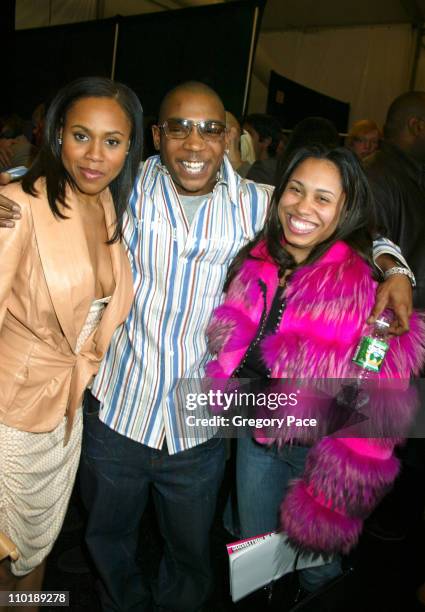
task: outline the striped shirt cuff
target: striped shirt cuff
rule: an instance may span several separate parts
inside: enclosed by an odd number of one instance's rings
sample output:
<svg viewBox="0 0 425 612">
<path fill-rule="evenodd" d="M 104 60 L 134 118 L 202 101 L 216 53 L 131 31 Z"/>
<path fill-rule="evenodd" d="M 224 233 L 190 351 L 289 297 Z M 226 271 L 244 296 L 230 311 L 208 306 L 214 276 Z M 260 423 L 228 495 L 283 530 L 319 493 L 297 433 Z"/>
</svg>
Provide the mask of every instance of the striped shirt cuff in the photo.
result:
<svg viewBox="0 0 425 612">
<path fill-rule="evenodd" d="M 405 267 L 411 271 L 413 276 L 413 280 L 412 285 L 416 287 L 416 281 L 412 271 L 406 260 L 403 255 L 399 247 L 387 238 L 379 237 L 373 241 L 373 258 L 376 266 L 380 271 L 382 275 L 383 272 L 376 262 L 377 258 L 381 255 L 385 254 L 391 256 L 399 262 L 401 266 Z"/>
</svg>

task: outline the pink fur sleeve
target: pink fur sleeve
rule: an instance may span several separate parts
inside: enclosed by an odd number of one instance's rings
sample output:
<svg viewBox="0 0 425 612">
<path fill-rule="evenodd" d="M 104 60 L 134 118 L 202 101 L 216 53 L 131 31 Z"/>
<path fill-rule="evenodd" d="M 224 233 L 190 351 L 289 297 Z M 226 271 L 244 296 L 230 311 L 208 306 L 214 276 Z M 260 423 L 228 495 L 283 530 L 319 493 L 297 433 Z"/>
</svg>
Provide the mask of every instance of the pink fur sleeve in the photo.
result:
<svg viewBox="0 0 425 612">
<path fill-rule="evenodd" d="M 313 447 L 308 454 L 305 472 L 302 478 L 294 482 L 282 504 L 281 511 L 282 526 L 292 543 L 303 550 L 321 553 L 347 553 L 357 542 L 362 526 L 362 522 L 388 490 L 398 473 L 398 462 L 388 447 L 378 445 L 367 439 L 350 439 L 324 438 Z"/>
<path fill-rule="evenodd" d="M 391 487 L 398 473 L 399 464 L 393 453 L 393 449 L 407 430 L 416 406 L 416 393 L 406 384 L 411 374 L 417 374 L 424 365 L 425 327 L 423 317 L 415 313 L 411 320 L 409 333 L 391 340 L 390 349 L 385 359 L 381 377 L 389 381 L 374 392 L 368 425 L 369 431 L 383 432 L 388 431 L 393 432 L 392 438 L 323 438 L 314 445 L 309 452 L 304 473 L 301 479 L 294 481 L 281 506 L 281 524 L 291 543 L 301 550 L 327 554 L 348 553 L 356 544 L 362 528 L 363 521 Z M 401 383 L 404 379 L 406 383 L 403 388 Z"/>
</svg>

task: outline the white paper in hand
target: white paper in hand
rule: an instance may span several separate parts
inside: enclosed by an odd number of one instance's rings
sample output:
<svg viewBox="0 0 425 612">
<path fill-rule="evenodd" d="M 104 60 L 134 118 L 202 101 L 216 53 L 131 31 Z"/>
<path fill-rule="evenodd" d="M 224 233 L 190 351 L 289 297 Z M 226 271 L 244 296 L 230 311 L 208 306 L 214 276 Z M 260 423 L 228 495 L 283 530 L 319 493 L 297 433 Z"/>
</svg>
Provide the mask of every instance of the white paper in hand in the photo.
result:
<svg viewBox="0 0 425 612">
<path fill-rule="evenodd" d="M 288 573 L 293 572 L 296 553 L 286 542 L 286 537 L 284 533 L 272 532 L 261 536 L 228 544 L 227 549 L 229 556 L 230 584 L 232 601 L 236 602 L 253 592 Z M 314 558 L 310 556 L 300 556 L 297 562 L 296 569 L 319 566 L 327 563 L 322 557 Z"/>
</svg>

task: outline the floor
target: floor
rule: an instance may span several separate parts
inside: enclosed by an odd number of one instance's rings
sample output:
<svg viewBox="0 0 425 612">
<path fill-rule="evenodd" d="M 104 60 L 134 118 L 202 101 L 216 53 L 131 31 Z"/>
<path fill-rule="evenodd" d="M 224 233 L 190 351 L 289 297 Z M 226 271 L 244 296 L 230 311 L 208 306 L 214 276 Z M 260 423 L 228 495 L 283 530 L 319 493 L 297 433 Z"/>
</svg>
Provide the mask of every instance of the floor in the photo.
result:
<svg viewBox="0 0 425 612">
<path fill-rule="evenodd" d="M 227 556 L 225 544 L 234 539 L 222 526 L 221 517 L 229 479 L 229 472 L 220 496 L 218 512 L 212 532 L 212 552 L 216 583 L 213 595 L 206 609 L 210 612 L 288 611 L 299 612 L 366 612 L 425 612 L 425 607 L 416 603 L 415 592 L 417 587 L 425 578 L 425 524 L 422 519 L 413 524 L 403 539 L 386 541 L 365 532 L 355 552 L 347 561 L 348 568 L 343 578 L 310 601 L 305 600 L 296 607 L 287 602 L 295 588 L 293 579 L 284 579 L 275 584 L 270 598 L 270 591 L 263 590 L 235 604 L 231 601 L 229 594 Z M 75 493 L 71 511 L 68 515 L 62 532 L 49 558 L 44 586 L 44 590 L 70 590 L 70 610 L 77 612 L 87 611 L 94 612 L 100 609 L 96 593 L 96 579 L 93 567 L 89 573 L 78 574 L 61 571 L 58 564 L 63 552 L 83 543 L 83 514 L 79 506 L 77 493 Z M 161 553 L 161 542 L 156 526 L 152 508 L 148 507 L 144 517 L 140 540 L 141 560 L 149 574 L 154 572 Z M 75 529 L 77 523 L 82 523 Z"/>
</svg>

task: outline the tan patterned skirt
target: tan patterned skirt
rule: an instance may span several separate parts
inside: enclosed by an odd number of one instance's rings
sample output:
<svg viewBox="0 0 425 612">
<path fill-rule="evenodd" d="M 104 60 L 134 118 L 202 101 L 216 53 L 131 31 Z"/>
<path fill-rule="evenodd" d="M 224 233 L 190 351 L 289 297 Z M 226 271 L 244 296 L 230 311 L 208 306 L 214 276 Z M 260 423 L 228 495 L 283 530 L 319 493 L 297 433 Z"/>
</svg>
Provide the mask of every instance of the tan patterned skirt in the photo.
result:
<svg viewBox="0 0 425 612">
<path fill-rule="evenodd" d="M 64 447 L 65 420 L 50 433 L 31 433 L 22 431 L 0 424 L 0 532 L 4 532 L 18 548 L 19 558 L 11 563 L 11 571 L 17 576 L 25 575 L 39 565 L 49 553 L 58 536 L 61 529 L 73 487 L 80 456 L 82 432 L 82 415 L 80 409 L 77 414 L 68 444 Z"/>
</svg>

